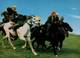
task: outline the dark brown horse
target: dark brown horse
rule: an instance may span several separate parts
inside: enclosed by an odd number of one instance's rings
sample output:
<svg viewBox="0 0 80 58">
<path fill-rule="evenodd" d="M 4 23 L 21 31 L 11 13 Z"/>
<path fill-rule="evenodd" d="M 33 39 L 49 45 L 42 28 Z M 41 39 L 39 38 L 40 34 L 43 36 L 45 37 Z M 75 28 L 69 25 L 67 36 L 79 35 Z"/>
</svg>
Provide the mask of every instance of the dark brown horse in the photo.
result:
<svg viewBox="0 0 80 58">
<path fill-rule="evenodd" d="M 65 32 L 62 27 L 61 28 L 59 23 L 52 23 L 48 31 L 49 31 L 50 36 L 50 40 L 52 41 L 50 41 L 54 50 L 54 55 L 58 56 L 56 55 L 58 55 L 57 50 L 58 52 L 58 48 L 61 49 L 63 45 L 63 42 L 65 38 Z M 67 28 L 67 33 L 68 31 L 72 32 L 73 30 L 68 23 L 64 23 L 65 27 L 63 28 Z"/>
</svg>

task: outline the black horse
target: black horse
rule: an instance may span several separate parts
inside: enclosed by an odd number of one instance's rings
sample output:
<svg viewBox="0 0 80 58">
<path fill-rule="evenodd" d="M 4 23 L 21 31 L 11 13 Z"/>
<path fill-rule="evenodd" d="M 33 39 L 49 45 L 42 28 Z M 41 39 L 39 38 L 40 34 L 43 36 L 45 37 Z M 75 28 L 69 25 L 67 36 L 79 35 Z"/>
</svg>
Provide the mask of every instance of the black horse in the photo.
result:
<svg viewBox="0 0 80 58">
<path fill-rule="evenodd" d="M 57 51 L 58 53 L 58 48 L 61 49 L 63 45 L 63 42 L 65 38 L 65 31 L 67 31 L 68 33 L 68 31 L 72 32 L 73 30 L 68 23 L 64 23 L 64 25 L 65 27 L 62 26 L 62 28 L 59 23 L 52 23 L 50 26 L 49 31 L 48 29 L 50 36 L 50 40 L 52 41 L 50 41 L 54 50 L 54 55 L 58 55 Z M 63 30 L 63 28 L 67 28 L 67 30 Z"/>
<path fill-rule="evenodd" d="M 46 40 L 45 36 L 46 38 L 45 32 L 46 34 L 46 30 L 44 25 L 40 25 L 42 26 L 37 26 L 31 29 L 31 39 L 35 38 L 34 39 L 32 43 L 33 47 L 36 49 L 37 49 L 41 46 L 43 47 L 41 48 L 46 48 L 45 42 Z M 35 44 L 36 42 L 37 46 L 35 48 Z"/>
</svg>

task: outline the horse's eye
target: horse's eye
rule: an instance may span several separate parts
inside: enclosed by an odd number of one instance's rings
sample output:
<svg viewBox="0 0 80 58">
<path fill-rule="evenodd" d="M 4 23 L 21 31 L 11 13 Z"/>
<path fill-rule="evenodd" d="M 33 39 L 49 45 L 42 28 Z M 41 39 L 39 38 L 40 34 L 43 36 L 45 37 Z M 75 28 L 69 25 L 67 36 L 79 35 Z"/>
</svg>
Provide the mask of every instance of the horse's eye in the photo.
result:
<svg viewBox="0 0 80 58">
<path fill-rule="evenodd" d="M 35 20 L 35 19 L 34 18 L 34 20 Z"/>
</svg>

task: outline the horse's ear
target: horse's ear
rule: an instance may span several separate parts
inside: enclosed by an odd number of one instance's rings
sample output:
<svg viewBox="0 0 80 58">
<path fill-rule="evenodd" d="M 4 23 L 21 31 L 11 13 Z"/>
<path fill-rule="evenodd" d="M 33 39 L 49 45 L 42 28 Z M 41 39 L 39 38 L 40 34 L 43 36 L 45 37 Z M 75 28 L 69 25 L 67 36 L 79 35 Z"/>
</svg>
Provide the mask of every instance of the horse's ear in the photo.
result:
<svg viewBox="0 0 80 58">
<path fill-rule="evenodd" d="M 0 15 L 3 16 L 3 13 Z"/>
<path fill-rule="evenodd" d="M 2 16 L 6 16 L 7 14 L 7 12 L 5 11 L 0 15 Z"/>
<path fill-rule="evenodd" d="M 1 13 L 1 15 L 2 17 L 5 13 L 5 11 Z"/>
</svg>

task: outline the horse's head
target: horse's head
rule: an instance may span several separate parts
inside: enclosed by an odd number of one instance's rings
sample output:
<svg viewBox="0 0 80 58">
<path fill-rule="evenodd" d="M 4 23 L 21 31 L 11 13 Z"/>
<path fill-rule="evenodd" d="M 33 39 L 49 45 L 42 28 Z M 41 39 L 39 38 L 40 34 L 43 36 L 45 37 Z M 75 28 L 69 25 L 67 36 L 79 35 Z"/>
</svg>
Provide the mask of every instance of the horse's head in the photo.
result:
<svg viewBox="0 0 80 58">
<path fill-rule="evenodd" d="M 73 30 L 69 24 L 68 23 L 64 23 L 66 28 L 67 28 L 68 31 L 73 32 Z"/>
<path fill-rule="evenodd" d="M 73 32 L 73 30 L 69 25 L 68 31 Z"/>
<path fill-rule="evenodd" d="M 33 27 L 38 26 L 40 26 L 40 17 L 36 16 L 27 16 L 27 23 L 33 26 Z"/>
<path fill-rule="evenodd" d="M 40 25 L 40 17 L 38 16 L 34 16 L 33 19 L 33 23 L 38 25 L 39 23 Z"/>
</svg>

